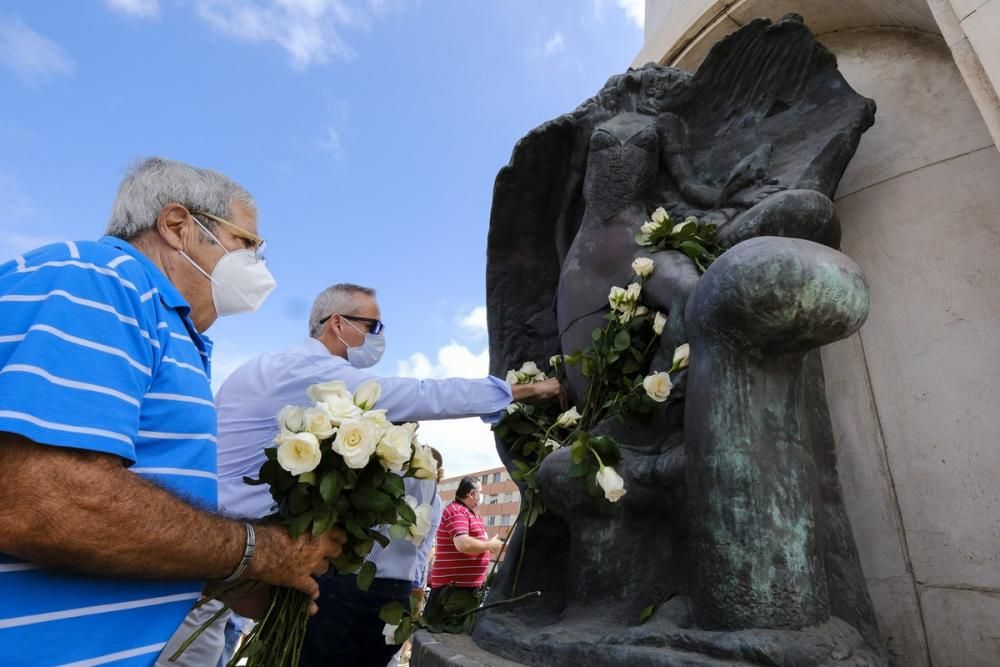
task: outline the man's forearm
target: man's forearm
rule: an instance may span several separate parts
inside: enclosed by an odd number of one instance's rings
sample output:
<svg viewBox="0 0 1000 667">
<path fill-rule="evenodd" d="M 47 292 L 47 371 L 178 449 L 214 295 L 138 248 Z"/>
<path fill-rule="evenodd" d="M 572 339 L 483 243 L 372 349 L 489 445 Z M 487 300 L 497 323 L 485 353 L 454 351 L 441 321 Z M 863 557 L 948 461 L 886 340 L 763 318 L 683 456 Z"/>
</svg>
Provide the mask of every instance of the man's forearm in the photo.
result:
<svg viewBox="0 0 1000 667">
<path fill-rule="evenodd" d="M 128 471 L 116 456 L 34 443 L 18 436 L 5 433 L 0 434 L 0 470 L 4 471 L 0 492 L 0 551 L 37 564 L 109 576 L 136 578 L 217 578 L 227 576 L 241 559 L 246 534 L 241 524 L 197 509 L 170 493 Z"/>
<path fill-rule="evenodd" d="M 466 555 L 476 555 L 490 550 L 490 542 L 478 539 L 466 534 L 454 538 L 454 543 L 457 550 Z"/>
</svg>

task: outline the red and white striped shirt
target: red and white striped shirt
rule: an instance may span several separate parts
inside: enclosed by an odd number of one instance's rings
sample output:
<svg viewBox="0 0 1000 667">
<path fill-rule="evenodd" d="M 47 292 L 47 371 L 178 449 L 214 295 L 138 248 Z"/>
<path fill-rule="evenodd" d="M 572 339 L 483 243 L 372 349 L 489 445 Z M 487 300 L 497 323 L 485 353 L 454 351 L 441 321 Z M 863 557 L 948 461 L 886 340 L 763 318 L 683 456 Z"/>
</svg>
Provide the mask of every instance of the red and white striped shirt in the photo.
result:
<svg viewBox="0 0 1000 667">
<path fill-rule="evenodd" d="M 460 587 L 477 588 L 481 586 L 485 579 L 491 560 L 489 551 L 473 555 L 463 554 L 455 548 L 454 539 L 460 535 L 467 534 L 471 537 L 485 541 L 488 539 L 485 526 L 481 518 L 458 500 L 452 502 L 445 508 L 437 534 L 436 551 L 428 582 L 431 589 L 441 588 L 449 584 Z"/>
</svg>

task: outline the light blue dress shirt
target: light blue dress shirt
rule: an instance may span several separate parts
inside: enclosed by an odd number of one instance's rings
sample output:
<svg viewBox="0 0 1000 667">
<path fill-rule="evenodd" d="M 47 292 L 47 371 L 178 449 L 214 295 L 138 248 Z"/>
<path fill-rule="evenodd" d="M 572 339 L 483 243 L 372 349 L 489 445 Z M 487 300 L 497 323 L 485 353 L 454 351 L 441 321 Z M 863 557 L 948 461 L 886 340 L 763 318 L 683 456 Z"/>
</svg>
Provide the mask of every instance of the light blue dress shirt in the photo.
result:
<svg viewBox="0 0 1000 667">
<path fill-rule="evenodd" d="M 308 405 L 307 389 L 310 385 L 336 380 L 343 381 L 351 392 L 365 382 L 374 379 L 380 383 L 382 392 L 376 407 L 387 409 L 387 419 L 395 423 L 480 416 L 489 423 L 495 423 L 512 400 L 511 388 L 506 381 L 492 376 L 480 379 L 453 378 L 440 380 L 397 377 L 383 378 L 353 367 L 344 359 L 331 354 L 320 341 L 311 338 L 286 351 L 265 354 L 241 366 L 222 385 L 216 397 L 218 416 L 218 468 L 220 509 L 227 514 L 240 517 L 257 518 L 272 513 L 273 502 L 266 485 L 250 486 L 243 482 L 243 476 L 256 477 L 264 459 L 264 449 L 271 446 L 278 431 L 276 415 L 285 405 Z"/>
</svg>

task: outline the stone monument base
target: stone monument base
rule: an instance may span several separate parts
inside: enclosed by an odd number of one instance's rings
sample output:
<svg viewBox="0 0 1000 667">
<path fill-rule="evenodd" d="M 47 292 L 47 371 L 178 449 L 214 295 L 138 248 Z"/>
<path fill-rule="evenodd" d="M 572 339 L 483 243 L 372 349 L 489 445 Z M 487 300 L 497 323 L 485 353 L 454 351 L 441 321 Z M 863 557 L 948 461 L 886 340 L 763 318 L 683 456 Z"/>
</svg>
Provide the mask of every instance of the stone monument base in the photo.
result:
<svg viewBox="0 0 1000 667">
<path fill-rule="evenodd" d="M 632 667 L 731 667 L 735 665 L 756 665 L 810 667 L 867 667 L 885 664 L 852 626 L 835 617 L 818 626 L 794 630 L 707 631 L 691 627 L 687 602 L 675 597 L 643 625 L 625 626 L 611 624 L 606 610 L 589 609 L 572 616 L 565 613 L 557 623 L 547 626 L 528 626 L 511 613 L 491 613 L 479 619 L 475 631 L 475 639 L 480 648 L 527 665 L 562 667 L 621 665 Z M 485 662 L 434 664 L 494 664 Z"/>
</svg>

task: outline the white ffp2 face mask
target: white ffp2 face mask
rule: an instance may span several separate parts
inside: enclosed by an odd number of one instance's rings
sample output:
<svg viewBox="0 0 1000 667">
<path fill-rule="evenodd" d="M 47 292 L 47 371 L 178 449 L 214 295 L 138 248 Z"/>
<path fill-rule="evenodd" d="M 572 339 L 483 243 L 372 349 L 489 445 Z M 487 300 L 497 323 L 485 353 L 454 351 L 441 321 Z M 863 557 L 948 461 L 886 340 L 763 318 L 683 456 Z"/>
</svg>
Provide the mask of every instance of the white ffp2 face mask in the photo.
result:
<svg viewBox="0 0 1000 667">
<path fill-rule="evenodd" d="M 253 251 L 246 249 L 228 251 L 217 238 L 194 218 L 192 218 L 226 253 L 218 262 L 210 275 L 182 251 L 178 252 L 212 283 L 213 301 L 218 317 L 256 311 L 276 286 L 276 282 L 265 263 L 259 259 Z"/>
</svg>

